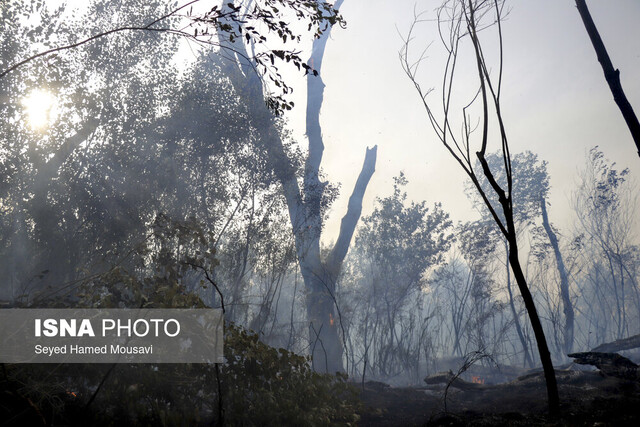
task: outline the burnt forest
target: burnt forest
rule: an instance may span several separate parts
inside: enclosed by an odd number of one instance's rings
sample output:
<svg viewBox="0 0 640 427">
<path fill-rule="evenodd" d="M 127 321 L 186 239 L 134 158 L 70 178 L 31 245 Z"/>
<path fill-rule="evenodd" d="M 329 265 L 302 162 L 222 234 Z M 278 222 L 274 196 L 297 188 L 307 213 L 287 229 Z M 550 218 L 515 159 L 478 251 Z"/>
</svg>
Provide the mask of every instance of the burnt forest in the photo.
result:
<svg viewBox="0 0 640 427">
<path fill-rule="evenodd" d="M 640 125 L 640 4 L 636 1 L 599 2 L 582 0 L 521 2 L 506 0 L 334 0 L 0 0 L 0 426 L 640 426 Z M 142 312 L 157 316 L 220 313 L 219 343 L 213 345 L 206 334 L 185 338 L 188 322 L 164 322 L 165 340 L 134 348 L 133 355 L 101 358 L 98 344 L 89 353 L 65 358 L 95 335 L 95 316 Z M 175 336 L 176 350 L 160 351 Z M 103 332 L 117 324 L 102 320 Z"/>
</svg>

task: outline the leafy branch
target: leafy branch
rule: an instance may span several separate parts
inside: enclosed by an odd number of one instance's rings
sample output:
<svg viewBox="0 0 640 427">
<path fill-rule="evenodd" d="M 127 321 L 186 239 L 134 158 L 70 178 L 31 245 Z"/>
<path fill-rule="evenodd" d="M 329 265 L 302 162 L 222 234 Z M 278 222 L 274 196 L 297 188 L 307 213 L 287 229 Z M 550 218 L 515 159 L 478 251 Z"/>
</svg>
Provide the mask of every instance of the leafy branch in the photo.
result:
<svg viewBox="0 0 640 427">
<path fill-rule="evenodd" d="M 323 1 L 273 0 L 265 0 L 261 2 L 251 2 L 245 7 L 229 2 L 224 5 L 215 5 L 203 13 L 193 12 L 193 6 L 204 0 L 192 0 L 182 5 L 177 6 L 165 14 L 143 25 L 128 25 L 112 29 L 92 35 L 74 43 L 57 46 L 32 55 L 18 61 L 0 71 L 0 80 L 14 71 L 37 59 L 80 47 L 105 37 L 124 32 L 149 31 L 173 35 L 195 42 L 200 45 L 216 48 L 220 54 L 227 54 L 250 65 L 254 72 L 260 76 L 267 88 L 270 82 L 276 87 L 275 91 L 269 90 L 264 95 L 267 106 L 277 115 L 293 108 L 293 102 L 287 101 L 286 96 L 293 91 L 283 78 L 276 62 L 290 63 L 305 74 L 318 75 L 317 71 L 300 57 L 301 51 L 289 49 L 270 49 L 266 47 L 267 35 L 275 35 L 284 44 L 302 42 L 302 35 L 296 33 L 291 29 L 290 20 L 292 16 L 308 23 L 307 30 L 313 32 L 313 37 L 318 38 L 333 25 L 337 24 L 342 27 L 346 25 L 343 18 L 331 4 Z M 251 55 L 244 54 L 249 50 L 233 48 L 234 43 L 242 43 L 251 46 Z M 221 34 L 226 42 L 220 44 Z M 267 28 L 258 32 L 257 27 Z M 256 51 L 256 45 L 264 49 Z"/>
</svg>

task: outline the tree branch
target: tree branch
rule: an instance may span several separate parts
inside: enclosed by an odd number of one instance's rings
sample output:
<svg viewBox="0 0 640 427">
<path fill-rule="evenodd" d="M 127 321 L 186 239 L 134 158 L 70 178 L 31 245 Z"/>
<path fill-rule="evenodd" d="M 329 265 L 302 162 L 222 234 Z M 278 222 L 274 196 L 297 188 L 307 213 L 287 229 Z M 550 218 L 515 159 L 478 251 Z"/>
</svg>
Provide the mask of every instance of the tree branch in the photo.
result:
<svg viewBox="0 0 640 427">
<path fill-rule="evenodd" d="M 312 251 L 319 251 L 319 242 L 322 222 L 321 207 L 321 202 L 327 183 L 320 181 L 319 175 L 324 149 L 320 119 L 320 114 L 322 106 L 325 86 L 320 73 L 325 50 L 331 29 L 327 29 L 319 38 L 314 40 L 311 55 L 307 65 L 314 69 L 318 74 L 308 74 L 307 80 L 306 134 L 308 141 L 308 156 L 306 160 L 303 188 L 304 187 L 306 217 L 311 228 L 309 234 L 310 240 L 309 244 L 313 247 Z M 343 0 L 338 0 L 334 6 L 337 11 Z"/>
<path fill-rule="evenodd" d="M 179 12 L 181 10 L 201 0 L 192 0 L 144 26 L 127 26 L 114 29 L 91 36 L 78 42 L 53 48 L 28 57 L 23 60 L 16 63 L 0 73 L 0 79 L 4 77 L 8 74 L 26 64 L 38 58 L 43 57 L 58 52 L 73 49 L 109 35 L 121 32 L 130 31 L 150 30 L 157 31 L 170 31 L 170 29 L 165 29 L 151 28 L 156 24 L 163 21 Z"/>
<path fill-rule="evenodd" d="M 614 68 L 605 46 L 602 40 L 589 11 L 585 0 L 576 0 L 576 5 L 596 53 L 603 70 L 605 78 L 613 95 L 614 99 L 620 110 L 632 136 L 640 156 L 640 123 L 636 115 L 623 90 L 620 80 L 620 74 L 619 70 Z"/>
<path fill-rule="evenodd" d="M 375 170 L 376 159 L 377 155 L 377 145 L 372 148 L 367 149 L 362 169 L 349 199 L 348 208 L 346 213 L 341 222 L 339 236 L 328 258 L 328 265 L 330 269 L 338 271 L 346 255 L 356 226 L 361 214 L 362 208 L 362 201 L 370 179 Z"/>
</svg>

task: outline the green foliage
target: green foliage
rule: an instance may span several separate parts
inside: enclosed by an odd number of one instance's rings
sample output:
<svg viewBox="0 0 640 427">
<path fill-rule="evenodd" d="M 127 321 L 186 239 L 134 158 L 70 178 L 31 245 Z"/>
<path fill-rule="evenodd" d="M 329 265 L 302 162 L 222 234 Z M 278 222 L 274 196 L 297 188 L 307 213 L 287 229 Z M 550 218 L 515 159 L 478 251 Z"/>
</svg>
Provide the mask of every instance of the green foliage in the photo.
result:
<svg viewBox="0 0 640 427">
<path fill-rule="evenodd" d="M 58 365 L 52 371 L 49 365 L 17 365 L 9 367 L 9 381 L 3 385 L 22 403 L 32 401 L 40 414 L 50 414 L 71 424 L 82 422 L 94 425 L 202 425 L 218 419 L 220 400 L 226 425 L 353 425 L 358 419 L 357 411 L 359 407 L 356 388 L 346 383 L 346 376 L 319 374 L 311 369 L 310 358 L 269 346 L 259 341 L 258 335 L 229 322 L 225 328 L 225 363 L 219 366 L 200 364 L 166 364 Z M 211 235 L 205 232 L 194 218 L 183 221 L 173 221 L 159 214 L 152 226 L 153 232 L 130 255 L 139 262 L 128 269 L 123 266 L 116 266 L 103 274 L 90 277 L 83 285 L 75 300 L 52 300 L 46 305 L 61 307 L 151 307 L 160 308 L 205 307 L 202 298 L 184 282 L 196 282 L 194 274 L 212 273 L 216 265 L 215 252 L 209 245 Z M 207 287 L 208 281 L 200 281 L 199 288 Z"/>
<path fill-rule="evenodd" d="M 452 225 L 448 213 L 444 212 L 440 204 L 436 203 L 431 211 L 424 202 L 407 204 L 407 194 L 402 188 L 408 183 L 402 172 L 395 180 L 393 195 L 379 200 L 374 212 L 370 216 L 363 218 L 363 225 L 359 231 L 356 243 L 372 261 L 385 286 L 389 284 L 406 284 L 407 287 L 418 286 L 423 283 L 423 276 L 427 269 L 443 262 L 444 253 L 448 250 L 454 238 L 450 230 Z"/>
<path fill-rule="evenodd" d="M 279 187 L 261 141 L 261 124 L 251 106 L 259 105 L 262 112 L 263 92 L 252 94 L 258 101 L 235 95 L 218 55 L 201 55 L 187 67 L 176 67 L 177 38 L 137 31 L 115 34 L 51 57 L 37 59 L 0 79 L 0 95 L 5 100 L 0 107 L 0 172 L 4 179 L 0 184 L 0 273 L 4 278 L 1 298 L 30 297 L 44 287 L 64 289 L 88 275 L 105 272 L 105 265 L 115 265 L 148 234 L 158 211 L 180 221 L 194 216 L 213 232 L 218 253 L 228 252 L 224 245 L 232 238 L 229 234 L 251 235 L 249 253 L 260 237 L 256 231 L 269 230 L 267 222 L 286 216 Z M 10 1 L 0 9 L 0 68 L 17 62 L 37 50 L 76 41 L 118 26 L 147 22 L 166 13 L 167 2 L 130 0 L 123 2 L 88 2 L 86 10 L 48 11 L 51 5 Z M 31 130 L 21 101 L 33 90 L 45 90 L 55 98 L 57 113 L 47 129 Z M 255 212 L 266 220 L 258 227 L 249 225 Z M 139 262 L 121 267 L 138 275 Z M 300 152 L 288 157 L 302 164 Z M 235 277 L 225 283 L 235 287 Z"/>
<path fill-rule="evenodd" d="M 303 36 L 294 30 L 295 26 L 291 25 L 291 17 L 295 16 L 297 20 L 307 24 L 307 34 L 312 33 L 314 38 L 318 38 L 333 25 L 346 26 L 345 21 L 332 4 L 323 1 L 307 0 L 269 0 L 264 2 L 252 2 L 249 7 L 231 2 L 226 2 L 220 7 L 216 5 L 202 15 L 188 13 L 191 22 L 188 27 L 193 33 L 193 38 L 201 42 L 215 45 L 231 51 L 234 55 L 245 50 L 244 46 L 239 48 L 236 43 L 251 46 L 252 53 L 250 58 L 238 55 L 240 59 L 261 76 L 265 85 L 273 84 L 277 90 L 268 92 L 265 101 L 269 109 L 277 116 L 293 108 L 294 103 L 285 98 L 294 90 L 286 82 L 276 64 L 276 60 L 292 65 L 306 74 L 317 76 L 318 72 L 300 56 L 300 51 L 293 49 L 272 49 L 266 48 L 267 41 L 272 41 L 275 36 L 284 46 L 288 46 L 288 42 L 299 43 L 303 40 Z M 188 34 L 181 30 L 182 35 Z"/>
<path fill-rule="evenodd" d="M 206 233 L 194 217 L 183 221 L 172 220 L 163 214 L 159 214 L 152 225 L 152 232 L 130 251 L 124 259 L 107 269 L 104 273 L 92 274 L 90 270 L 85 271 L 86 276 L 80 283 L 77 290 L 69 289 L 59 297 L 55 299 L 50 298 L 53 290 L 46 288 L 35 293 L 32 302 L 32 306 L 43 306 L 97 308 L 185 308 L 206 306 L 201 298 L 206 292 L 218 293 L 217 289 L 211 289 L 212 283 L 204 278 L 219 264 L 215 257 L 215 251 L 209 242 L 212 238 L 211 233 Z"/>
<path fill-rule="evenodd" d="M 360 406 L 355 387 L 346 382 L 346 376 L 319 374 L 312 371 L 309 358 L 261 343 L 257 335 L 233 324 L 227 324 L 225 335 L 225 356 L 227 361 L 217 373 L 214 365 L 179 364 L 58 365 L 52 370 L 50 365 L 12 365 L 8 369 L 10 381 L 1 384 L 10 395 L 23 403 L 31 401 L 41 414 L 48 414 L 69 424 L 98 425 L 206 425 L 218 420 L 218 374 L 221 386 L 225 425 L 260 426 L 294 425 L 298 426 L 355 425 L 359 417 L 356 412 Z M 97 386 L 104 379 L 104 384 L 89 407 L 86 406 Z"/>
<path fill-rule="evenodd" d="M 370 377 L 387 378 L 404 376 L 414 381 L 418 378 L 426 346 L 425 332 L 430 316 L 424 303 L 424 288 L 429 270 L 441 264 L 454 238 L 451 232 L 452 224 L 448 214 L 436 203 L 431 210 L 424 201 L 419 203 L 408 203 L 405 188 L 408 182 L 402 173 L 395 179 L 393 194 L 378 200 L 371 216 L 363 218 L 350 259 L 354 286 L 345 286 L 346 291 L 352 294 L 352 308 L 343 303 L 342 313 L 352 331 L 351 338 L 365 355 L 365 363 L 362 367 Z"/>
<path fill-rule="evenodd" d="M 203 55 L 184 71 L 172 66 L 178 39 L 147 32 L 118 33 L 51 57 L 37 59 L 1 78 L 0 93 L 7 101 L 0 107 L 0 118 L 6 126 L 1 131 L 0 172 L 7 179 L 0 184 L 0 238 L 3 242 L 0 269 L 12 298 L 21 293 L 26 303 L 42 307 L 204 307 L 209 292 L 214 303 L 221 294 L 210 278 L 230 276 L 226 286 L 238 286 L 246 270 L 213 274 L 219 259 L 233 259 L 235 266 L 258 260 L 257 271 L 295 260 L 291 242 L 280 243 L 291 235 L 278 184 L 260 142 L 264 123 L 257 122 L 245 98 L 235 95 L 219 62 Z M 356 422 L 356 398 L 343 377 L 321 376 L 311 371 L 307 358 L 263 345 L 256 336 L 232 325 L 227 330 L 227 363 L 218 370 L 208 365 L 113 365 L 10 366 L 7 387 L 24 408 L 52 424 L 145 425 L 187 425 L 209 423 L 217 415 L 218 378 L 222 385 L 222 399 L 228 424 L 315 425 Z M 18 1 L 0 5 L 2 70 L 41 50 L 61 45 L 68 45 L 114 27 L 145 23 L 165 13 L 166 3 L 135 0 L 124 2 L 90 2 L 84 12 L 51 11 L 40 0 L 26 11 Z M 268 28 L 284 41 L 296 38 L 278 9 L 299 11 L 318 35 L 330 25 L 343 22 L 326 2 L 267 1 L 261 8 L 274 13 L 253 18 L 274 24 Z M 56 97 L 60 113 L 49 128 L 36 132 L 29 128 L 20 101 L 34 89 L 45 89 Z M 267 67 L 274 58 L 315 74 L 295 53 L 278 49 L 268 56 L 257 48 Z M 259 45 L 260 34 L 241 23 L 240 41 Z M 281 241 L 273 238 L 276 222 L 283 235 Z M 291 159 L 302 170 L 301 153 Z M 237 17 L 246 12 L 232 7 Z"/>
<path fill-rule="evenodd" d="M 36 61 L 49 60 L 53 55 L 86 45 L 98 45 L 108 43 L 105 39 L 115 38 L 125 32 L 129 35 L 135 32 L 156 40 L 158 33 L 176 36 L 205 45 L 214 46 L 235 56 L 240 49 L 233 43 L 241 43 L 252 47 L 252 57 L 240 55 L 260 77 L 273 83 L 277 89 L 276 93 L 267 93 L 265 103 L 277 116 L 292 108 L 294 103 L 285 99 L 292 91 L 275 64 L 276 58 L 281 62 L 290 63 L 306 74 L 318 75 L 317 71 L 302 59 L 297 49 L 270 49 L 265 47 L 269 35 L 276 37 L 286 46 L 288 42 L 299 43 L 304 37 L 293 30 L 290 21 L 292 15 L 307 24 L 307 34 L 313 32 L 313 37 L 318 38 L 333 25 L 345 26 L 345 21 L 332 4 L 323 1 L 307 0 L 272 0 L 254 3 L 247 7 L 229 2 L 214 6 L 204 13 L 193 13 L 193 6 L 198 0 L 180 5 L 176 2 L 171 5 L 160 2 L 144 2 L 141 6 L 134 1 L 118 2 L 118 14 L 110 13 L 103 1 L 90 4 L 89 18 L 85 26 L 90 31 L 62 31 L 54 26 L 39 25 L 26 34 L 31 43 L 41 42 L 46 47 L 22 55 L 6 63 L 0 59 L 0 81 L 23 66 Z M 27 17 L 31 17 L 24 6 L 7 5 L 3 3 L 0 17 L 18 12 Z M 96 31 L 91 29 L 89 25 L 104 15 L 108 17 L 110 26 Z M 38 13 L 43 17 L 43 22 L 48 22 L 42 2 L 34 2 Z M 53 12 L 53 18 L 60 18 L 64 5 Z M 152 12 L 149 16 L 139 16 L 141 12 Z M 49 45 L 55 39 L 55 45 Z M 159 64 L 155 61 L 154 68 Z"/>
<path fill-rule="evenodd" d="M 301 356 L 283 349 L 276 349 L 260 342 L 257 335 L 234 325 L 227 325 L 225 344 L 225 355 L 227 362 L 223 369 L 223 384 L 226 421 L 233 425 L 354 425 L 358 419 L 356 412 L 358 405 L 357 393 L 354 387 L 346 383 L 346 376 L 341 374 L 336 376 L 316 373 L 311 369 L 310 357 Z"/>
</svg>

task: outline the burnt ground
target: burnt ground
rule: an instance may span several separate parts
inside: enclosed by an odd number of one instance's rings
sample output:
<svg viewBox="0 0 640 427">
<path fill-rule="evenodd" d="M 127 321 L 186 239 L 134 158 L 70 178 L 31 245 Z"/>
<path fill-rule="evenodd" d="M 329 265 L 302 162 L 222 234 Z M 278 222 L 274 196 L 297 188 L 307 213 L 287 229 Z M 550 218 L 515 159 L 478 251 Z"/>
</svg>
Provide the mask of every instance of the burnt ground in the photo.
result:
<svg viewBox="0 0 640 427">
<path fill-rule="evenodd" d="M 493 385 L 484 385 L 468 390 L 449 388 L 446 413 L 443 400 L 444 385 L 408 388 L 396 388 L 373 382 L 366 383 L 361 395 L 365 406 L 361 415 L 360 426 L 491 426 L 495 425 L 524 426 L 640 426 L 640 383 L 606 376 L 596 371 L 568 371 L 557 371 L 561 404 L 561 417 L 557 420 L 550 419 L 547 415 L 546 389 L 542 373 L 534 373 L 505 384 Z"/>
</svg>

